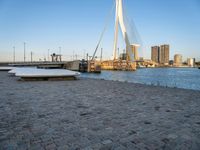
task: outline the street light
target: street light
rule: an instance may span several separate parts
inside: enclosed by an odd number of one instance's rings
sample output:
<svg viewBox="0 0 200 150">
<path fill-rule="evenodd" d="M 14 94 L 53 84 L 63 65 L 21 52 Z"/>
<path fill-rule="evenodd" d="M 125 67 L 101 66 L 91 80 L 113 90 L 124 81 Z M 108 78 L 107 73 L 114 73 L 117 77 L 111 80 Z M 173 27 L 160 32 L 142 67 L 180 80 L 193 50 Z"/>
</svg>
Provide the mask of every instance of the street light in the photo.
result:
<svg viewBox="0 0 200 150">
<path fill-rule="evenodd" d="M 26 60 L 26 43 L 24 41 L 24 63 Z"/>
<path fill-rule="evenodd" d="M 59 53 L 61 56 L 61 47 L 59 47 Z"/>
<path fill-rule="evenodd" d="M 49 61 L 49 53 L 50 49 L 48 49 L 48 63 Z"/>
<path fill-rule="evenodd" d="M 13 48 L 13 62 L 15 62 L 15 45 Z"/>
<path fill-rule="evenodd" d="M 31 50 L 31 63 L 33 60 L 33 52 Z"/>
</svg>

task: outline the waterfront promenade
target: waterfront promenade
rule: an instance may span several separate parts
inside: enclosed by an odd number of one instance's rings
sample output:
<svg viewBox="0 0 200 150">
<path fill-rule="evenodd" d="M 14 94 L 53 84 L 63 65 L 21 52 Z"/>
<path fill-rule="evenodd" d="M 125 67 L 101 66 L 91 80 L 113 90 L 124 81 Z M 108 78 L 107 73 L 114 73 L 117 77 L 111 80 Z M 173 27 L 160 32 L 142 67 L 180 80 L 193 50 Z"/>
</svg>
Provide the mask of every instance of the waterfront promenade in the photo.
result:
<svg viewBox="0 0 200 150">
<path fill-rule="evenodd" d="M 150 149 L 148 150 L 161 149 L 200 150 L 200 91 L 195 91 L 171 88 L 157 87 L 130 83 L 111 81 L 88 79 L 82 79 L 74 81 L 30 82 L 17 81 L 15 77 L 9 77 L 6 72 L 0 72 L 0 149 L 23 150 L 27 149 L 34 150 L 83 150 L 99 149 L 104 150 L 114 149 L 118 150 L 135 149 Z"/>
</svg>

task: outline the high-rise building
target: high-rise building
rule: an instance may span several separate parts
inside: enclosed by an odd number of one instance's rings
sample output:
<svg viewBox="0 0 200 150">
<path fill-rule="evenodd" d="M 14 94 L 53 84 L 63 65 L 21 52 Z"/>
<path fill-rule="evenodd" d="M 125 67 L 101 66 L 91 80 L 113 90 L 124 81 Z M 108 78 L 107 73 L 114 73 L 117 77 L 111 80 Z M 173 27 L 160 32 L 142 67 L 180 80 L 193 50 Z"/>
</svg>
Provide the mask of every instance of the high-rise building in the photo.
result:
<svg viewBox="0 0 200 150">
<path fill-rule="evenodd" d="M 177 53 L 174 57 L 174 66 L 178 67 L 182 66 L 182 55 L 178 54 Z"/>
<path fill-rule="evenodd" d="M 190 67 L 194 67 L 195 65 L 195 59 L 193 58 L 188 58 L 187 61 L 188 66 Z"/>
<path fill-rule="evenodd" d="M 151 60 L 162 65 L 168 65 L 169 63 L 169 45 L 162 45 L 159 47 L 160 46 L 155 46 L 151 47 Z"/>
<path fill-rule="evenodd" d="M 132 52 L 134 55 L 134 60 L 138 60 L 138 49 L 140 45 L 135 44 L 131 44 L 133 45 L 130 45 Z"/>
<path fill-rule="evenodd" d="M 160 47 L 158 46 L 155 46 L 151 47 L 151 60 L 157 63 L 159 63 L 159 53 Z"/>
<path fill-rule="evenodd" d="M 170 49 L 169 45 L 162 45 L 160 46 L 159 57 L 159 63 L 164 65 L 168 65 L 169 63 L 169 47 Z"/>
</svg>

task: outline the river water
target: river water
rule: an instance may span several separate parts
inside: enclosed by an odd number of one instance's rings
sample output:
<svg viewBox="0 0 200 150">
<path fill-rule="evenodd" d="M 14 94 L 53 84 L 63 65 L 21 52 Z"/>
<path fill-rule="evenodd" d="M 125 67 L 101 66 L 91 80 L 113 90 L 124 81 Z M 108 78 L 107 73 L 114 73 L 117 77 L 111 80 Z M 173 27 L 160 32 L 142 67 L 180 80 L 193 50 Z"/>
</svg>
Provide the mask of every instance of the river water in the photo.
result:
<svg viewBox="0 0 200 150">
<path fill-rule="evenodd" d="M 186 89 L 200 90 L 200 69 L 194 68 L 146 68 L 144 69 L 138 69 L 138 70 L 134 72 L 124 71 L 104 71 L 100 74 L 85 73 L 80 76 L 85 77 L 98 79 L 101 79 L 119 81 L 123 81 L 128 82 L 145 84 L 150 85 L 155 85 L 169 87 L 183 88 Z"/>
</svg>

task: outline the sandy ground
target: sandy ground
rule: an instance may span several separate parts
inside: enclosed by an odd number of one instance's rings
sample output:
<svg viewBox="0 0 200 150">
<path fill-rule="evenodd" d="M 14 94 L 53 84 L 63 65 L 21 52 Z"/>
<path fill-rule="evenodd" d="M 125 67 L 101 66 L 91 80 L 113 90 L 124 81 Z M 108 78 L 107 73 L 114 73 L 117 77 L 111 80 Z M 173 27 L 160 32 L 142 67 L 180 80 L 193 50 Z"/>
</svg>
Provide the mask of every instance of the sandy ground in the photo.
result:
<svg viewBox="0 0 200 150">
<path fill-rule="evenodd" d="M 75 81 L 49 81 L 29 82 L 17 81 L 15 77 L 9 77 L 6 72 L 0 72 L 0 149 L 32 149 L 37 150 L 44 149 L 49 150 L 53 149 L 74 150 L 82 149 L 87 150 L 98 149 L 107 150 L 112 149 L 116 150 L 135 149 L 148 149 L 152 150 L 157 149 L 200 150 L 200 92 L 198 91 L 158 87 L 135 84 L 110 81 L 87 79 L 82 79 Z"/>
</svg>

